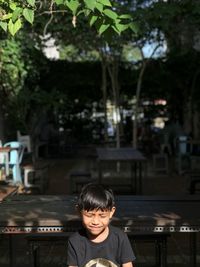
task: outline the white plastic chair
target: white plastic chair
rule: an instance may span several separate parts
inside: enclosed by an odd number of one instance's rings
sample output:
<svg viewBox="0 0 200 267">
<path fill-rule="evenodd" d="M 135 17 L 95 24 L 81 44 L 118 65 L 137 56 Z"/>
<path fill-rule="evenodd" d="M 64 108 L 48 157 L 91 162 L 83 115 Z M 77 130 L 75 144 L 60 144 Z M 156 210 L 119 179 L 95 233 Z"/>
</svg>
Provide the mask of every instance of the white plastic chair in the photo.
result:
<svg viewBox="0 0 200 267">
<path fill-rule="evenodd" d="M 18 183 L 22 183 L 22 178 L 20 165 L 22 161 L 24 152 L 24 147 L 21 143 L 16 141 L 12 141 L 4 144 L 4 147 L 11 147 L 12 149 L 10 152 L 9 164 L 10 168 L 12 168 L 13 181 L 15 184 Z"/>
<path fill-rule="evenodd" d="M 4 161 L 4 156 L 0 154 L 0 163 L 1 165 Z M 2 141 L 0 139 L 0 147 L 2 147 Z"/>
<path fill-rule="evenodd" d="M 18 129 L 17 134 L 17 138 L 18 142 L 22 143 L 25 147 L 29 153 L 32 152 L 31 144 L 31 140 L 30 135 L 21 135 L 20 131 Z"/>
</svg>

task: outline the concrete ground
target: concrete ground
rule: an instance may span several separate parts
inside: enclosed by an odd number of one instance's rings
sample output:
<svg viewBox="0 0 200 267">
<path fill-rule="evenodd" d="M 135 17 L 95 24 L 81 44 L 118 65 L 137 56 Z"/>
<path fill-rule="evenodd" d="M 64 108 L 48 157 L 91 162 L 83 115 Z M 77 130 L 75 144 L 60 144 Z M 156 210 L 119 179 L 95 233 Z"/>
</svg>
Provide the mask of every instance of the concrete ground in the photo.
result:
<svg viewBox="0 0 200 267">
<path fill-rule="evenodd" d="M 95 176 L 96 175 L 95 162 L 84 150 L 77 154 L 59 159 L 58 158 L 50 159 L 42 159 L 42 161 L 48 162 L 49 166 L 48 173 L 48 187 L 45 191 L 45 194 L 67 194 L 71 193 L 70 173 L 74 170 L 85 170 L 89 168 Z M 153 159 L 152 157 L 148 159 L 147 170 L 147 174 L 144 178 L 143 183 L 143 195 L 159 195 L 188 194 L 186 181 L 183 175 L 178 175 L 174 167 L 174 161 L 170 159 L 169 170 L 168 172 L 155 170 L 153 164 Z M 167 255 L 168 267 L 190 267 L 189 260 L 189 235 L 186 233 L 173 233 L 168 239 L 168 251 Z M 59 267 L 66 266 L 66 245 L 65 242 L 61 244 L 52 243 L 41 247 L 41 253 L 40 257 L 41 261 L 41 267 L 52 267 L 50 266 Z M 136 267 L 155 266 L 155 253 L 153 244 L 138 244 L 134 243 L 133 246 L 137 259 L 136 263 Z M 24 267 L 29 265 L 30 254 L 26 239 L 20 235 L 15 237 L 17 260 L 15 267 Z M 9 244 L 9 236 L 0 236 L 0 267 L 9 267 L 9 252 L 8 248 Z M 197 267 L 200 266 L 200 238 L 198 233 L 197 240 Z M 105 175 L 109 175 L 109 171 Z"/>
</svg>

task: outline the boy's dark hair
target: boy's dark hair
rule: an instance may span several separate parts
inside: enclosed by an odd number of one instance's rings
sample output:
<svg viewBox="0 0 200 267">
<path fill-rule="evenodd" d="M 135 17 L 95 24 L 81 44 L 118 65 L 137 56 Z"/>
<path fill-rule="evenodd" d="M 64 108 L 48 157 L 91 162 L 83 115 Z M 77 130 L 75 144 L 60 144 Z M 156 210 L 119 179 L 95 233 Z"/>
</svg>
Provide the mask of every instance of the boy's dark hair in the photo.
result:
<svg viewBox="0 0 200 267">
<path fill-rule="evenodd" d="M 84 210 L 88 211 L 96 209 L 105 210 L 111 210 L 113 207 L 115 203 L 114 200 L 114 196 L 112 190 L 103 186 L 102 185 L 89 183 L 90 184 L 87 184 L 83 187 L 79 196 L 77 206 L 79 210 L 79 211 Z"/>
</svg>

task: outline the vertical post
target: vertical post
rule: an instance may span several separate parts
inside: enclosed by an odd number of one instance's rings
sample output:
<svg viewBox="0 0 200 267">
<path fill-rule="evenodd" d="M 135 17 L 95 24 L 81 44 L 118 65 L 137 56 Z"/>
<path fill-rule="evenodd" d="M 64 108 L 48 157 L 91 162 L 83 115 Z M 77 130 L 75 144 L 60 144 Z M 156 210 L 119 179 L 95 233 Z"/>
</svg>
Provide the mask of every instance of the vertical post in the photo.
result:
<svg viewBox="0 0 200 267">
<path fill-rule="evenodd" d="M 197 238 L 196 234 L 198 233 L 194 232 L 190 232 L 190 265 L 188 266 L 194 267 L 198 266 L 196 264 L 196 252 L 197 254 L 196 247 Z"/>
<path fill-rule="evenodd" d="M 99 176 L 98 174 L 99 184 L 103 183 L 102 182 L 102 174 L 101 161 L 102 160 L 98 159 L 98 170 Z"/>
<path fill-rule="evenodd" d="M 9 234 L 9 267 L 14 267 L 16 266 L 15 262 L 16 264 L 14 257 L 15 259 L 14 254 L 14 243 L 13 245 L 14 241 L 13 238 L 14 238 L 13 234 Z"/>
<path fill-rule="evenodd" d="M 136 162 L 132 161 L 131 164 L 131 178 L 132 188 L 133 194 L 137 194 L 137 166 Z"/>
<path fill-rule="evenodd" d="M 139 189 L 139 194 L 142 194 L 142 162 L 138 162 L 139 168 L 138 181 L 139 187 L 138 185 Z"/>
</svg>

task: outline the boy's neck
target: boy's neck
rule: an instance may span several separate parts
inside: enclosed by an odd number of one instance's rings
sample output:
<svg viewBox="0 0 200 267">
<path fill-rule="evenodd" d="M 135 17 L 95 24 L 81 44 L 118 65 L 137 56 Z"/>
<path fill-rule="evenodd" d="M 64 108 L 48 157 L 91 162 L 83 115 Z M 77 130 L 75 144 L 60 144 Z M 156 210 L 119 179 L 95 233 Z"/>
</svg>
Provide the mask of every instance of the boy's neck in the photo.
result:
<svg viewBox="0 0 200 267">
<path fill-rule="evenodd" d="M 96 243 L 100 243 L 104 241 L 108 237 L 109 233 L 109 227 L 107 226 L 104 230 L 104 231 L 100 233 L 100 234 L 96 236 L 91 234 L 87 232 L 88 239 L 93 242 Z"/>
</svg>

